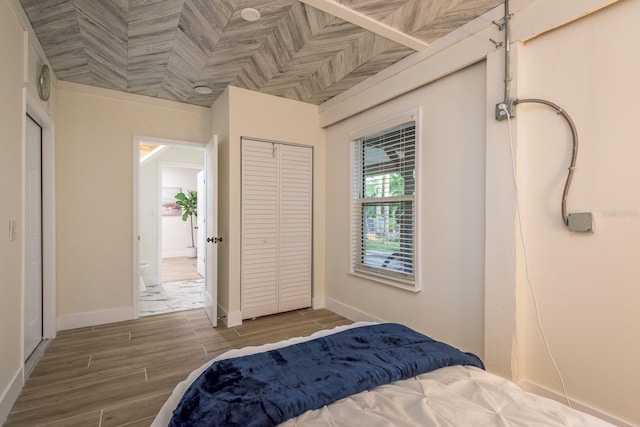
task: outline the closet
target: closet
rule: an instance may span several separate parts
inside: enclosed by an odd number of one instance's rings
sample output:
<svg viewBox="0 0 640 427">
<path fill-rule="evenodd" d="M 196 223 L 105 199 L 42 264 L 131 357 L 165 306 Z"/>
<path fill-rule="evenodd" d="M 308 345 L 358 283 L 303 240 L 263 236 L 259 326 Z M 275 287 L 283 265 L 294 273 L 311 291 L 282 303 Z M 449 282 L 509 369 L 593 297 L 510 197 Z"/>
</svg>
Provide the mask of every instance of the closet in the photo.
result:
<svg viewBox="0 0 640 427">
<path fill-rule="evenodd" d="M 287 144 L 246 138 L 242 138 L 241 236 L 241 307 L 243 319 L 267 315 L 311 306 L 312 268 L 312 226 L 313 154 L 312 147 Z"/>
</svg>

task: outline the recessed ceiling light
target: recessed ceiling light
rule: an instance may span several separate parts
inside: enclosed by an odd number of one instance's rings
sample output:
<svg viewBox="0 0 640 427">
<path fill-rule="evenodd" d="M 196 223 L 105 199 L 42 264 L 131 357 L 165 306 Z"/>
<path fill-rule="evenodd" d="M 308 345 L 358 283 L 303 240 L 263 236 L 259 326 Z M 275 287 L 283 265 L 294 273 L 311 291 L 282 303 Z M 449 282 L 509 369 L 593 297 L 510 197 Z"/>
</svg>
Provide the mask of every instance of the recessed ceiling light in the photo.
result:
<svg viewBox="0 0 640 427">
<path fill-rule="evenodd" d="M 246 8 L 241 11 L 241 17 L 247 21 L 252 22 L 258 20 L 261 16 L 259 11 L 255 9 L 251 8 Z"/>
<path fill-rule="evenodd" d="M 195 92 L 199 94 L 206 95 L 212 94 L 213 91 L 211 87 L 202 85 L 204 86 L 197 86 L 194 88 Z"/>
</svg>

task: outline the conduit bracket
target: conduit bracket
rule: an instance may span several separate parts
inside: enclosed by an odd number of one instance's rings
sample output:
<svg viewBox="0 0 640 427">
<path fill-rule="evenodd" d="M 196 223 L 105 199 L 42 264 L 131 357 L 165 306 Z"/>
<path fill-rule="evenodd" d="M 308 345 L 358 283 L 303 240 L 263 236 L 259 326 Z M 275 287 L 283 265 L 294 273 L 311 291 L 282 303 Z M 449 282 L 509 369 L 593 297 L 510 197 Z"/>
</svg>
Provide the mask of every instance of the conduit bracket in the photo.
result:
<svg viewBox="0 0 640 427">
<path fill-rule="evenodd" d="M 514 118 L 516 115 L 516 101 L 512 99 L 509 99 L 496 104 L 495 109 L 495 120 L 500 121 L 506 120 L 509 118 Z"/>
<path fill-rule="evenodd" d="M 504 42 L 494 40 L 493 38 L 489 38 L 489 40 L 492 44 L 493 43 L 496 48 L 496 49 L 501 48 L 504 44 Z"/>
</svg>

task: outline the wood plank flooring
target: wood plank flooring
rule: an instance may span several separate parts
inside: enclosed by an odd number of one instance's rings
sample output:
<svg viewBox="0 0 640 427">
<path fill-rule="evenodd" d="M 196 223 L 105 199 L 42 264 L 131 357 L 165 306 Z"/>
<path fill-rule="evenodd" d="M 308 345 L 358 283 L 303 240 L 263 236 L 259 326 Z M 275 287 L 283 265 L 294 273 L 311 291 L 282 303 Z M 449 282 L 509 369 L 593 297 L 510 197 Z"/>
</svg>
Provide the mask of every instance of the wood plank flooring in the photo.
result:
<svg viewBox="0 0 640 427">
<path fill-rule="evenodd" d="M 162 283 L 188 280 L 197 280 L 203 278 L 197 271 L 195 264 L 197 262 L 197 258 L 177 257 L 171 258 L 162 258 Z"/>
<path fill-rule="evenodd" d="M 242 326 L 231 328 L 223 327 L 212 329 L 203 310 L 193 310 L 145 317 L 137 320 L 59 332 L 58 337 L 51 342 L 44 355 L 33 371 L 9 416 L 6 426 L 105 427 L 126 426 L 130 427 L 149 426 L 176 384 L 186 378 L 189 372 L 209 360 L 230 349 L 273 342 L 288 338 L 307 335 L 320 330 L 352 322 L 327 310 L 304 309 L 245 321 Z"/>
</svg>

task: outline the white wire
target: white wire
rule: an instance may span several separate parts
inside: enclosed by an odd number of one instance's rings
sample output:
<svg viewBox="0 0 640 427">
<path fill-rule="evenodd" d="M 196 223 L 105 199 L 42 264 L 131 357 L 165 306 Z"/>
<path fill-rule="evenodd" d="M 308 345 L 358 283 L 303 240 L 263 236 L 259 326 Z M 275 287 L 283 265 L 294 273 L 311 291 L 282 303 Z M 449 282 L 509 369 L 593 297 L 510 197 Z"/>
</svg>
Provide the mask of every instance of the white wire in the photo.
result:
<svg viewBox="0 0 640 427">
<path fill-rule="evenodd" d="M 506 113 L 509 132 L 509 145 L 512 162 L 512 170 L 516 196 L 515 198 L 519 232 L 524 256 L 525 268 L 527 282 L 532 296 L 536 317 L 538 327 L 550 360 L 560 381 L 564 397 L 568 407 L 572 407 L 570 400 L 568 396 L 563 378 L 550 349 L 541 320 L 537 298 L 533 284 L 530 275 L 528 258 L 523 229 L 522 224 L 519 196 L 519 192 L 516 168 L 516 160 L 513 149 L 513 138 L 511 118 L 508 108 L 501 110 Z"/>
</svg>

